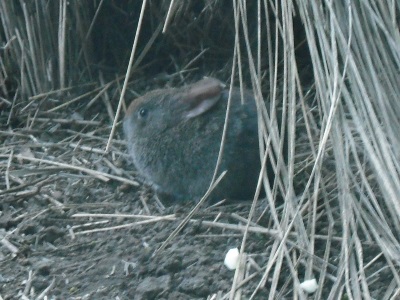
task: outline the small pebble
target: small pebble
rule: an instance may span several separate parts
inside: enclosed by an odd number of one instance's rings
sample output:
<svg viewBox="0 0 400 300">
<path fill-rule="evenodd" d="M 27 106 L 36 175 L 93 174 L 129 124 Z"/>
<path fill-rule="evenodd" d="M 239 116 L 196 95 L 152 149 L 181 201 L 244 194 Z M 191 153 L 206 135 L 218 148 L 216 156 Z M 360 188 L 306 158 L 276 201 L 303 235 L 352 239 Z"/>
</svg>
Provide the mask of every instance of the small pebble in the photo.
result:
<svg viewBox="0 0 400 300">
<path fill-rule="evenodd" d="M 311 280 L 307 280 L 301 283 L 300 286 L 301 289 L 308 293 L 313 293 L 318 289 L 318 285 L 316 279 L 309 279 Z"/>
<path fill-rule="evenodd" d="M 239 256 L 239 252 L 238 248 L 231 248 L 227 253 L 225 257 L 224 263 L 228 269 L 229 268 L 231 270 L 235 270 L 237 267 Z"/>
</svg>

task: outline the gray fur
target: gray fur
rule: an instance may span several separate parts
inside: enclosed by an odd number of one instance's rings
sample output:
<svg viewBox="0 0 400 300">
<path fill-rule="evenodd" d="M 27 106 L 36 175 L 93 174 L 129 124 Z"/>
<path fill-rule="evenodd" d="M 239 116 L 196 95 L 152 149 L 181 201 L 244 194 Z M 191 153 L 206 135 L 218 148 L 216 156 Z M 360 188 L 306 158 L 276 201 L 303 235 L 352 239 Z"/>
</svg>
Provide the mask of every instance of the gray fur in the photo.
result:
<svg viewBox="0 0 400 300">
<path fill-rule="evenodd" d="M 153 186 L 159 195 L 181 201 L 190 200 L 198 201 L 206 191 L 210 184 L 217 160 L 224 123 L 228 98 L 228 92 L 218 80 L 211 78 L 206 78 L 194 84 L 180 88 L 155 90 L 133 101 L 129 107 L 124 122 L 124 130 L 128 143 L 129 152 L 137 169 L 147 182 Z M 240 91 L 234 87 L 225 148 L 220 171 L 227 170 L 227 174 L 212 195 L 212 200 L 229 199 L 248 199 L 253 197 L 260 168 L 260 164 L 257 127 L 257 111 L 253 96 L 245 91 L 244 105 L 241 104 Z"/>
</svg>

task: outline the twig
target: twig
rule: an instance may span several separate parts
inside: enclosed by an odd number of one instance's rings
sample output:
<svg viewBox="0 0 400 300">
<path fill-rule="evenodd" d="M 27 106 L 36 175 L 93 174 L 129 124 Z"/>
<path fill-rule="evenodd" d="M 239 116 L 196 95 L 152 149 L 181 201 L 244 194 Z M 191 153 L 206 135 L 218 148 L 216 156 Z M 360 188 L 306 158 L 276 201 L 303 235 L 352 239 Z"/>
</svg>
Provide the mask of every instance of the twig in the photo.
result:
<svg viewBox="0 0 400 300">
<path fill-rule="evenodd" d="M 5 237 L 1 239 L 1 244 L 5 247 L 12 253 L 14 254 L 12 255 L 16 255 L 19 251 L 19 249 L 14 245 L 10 242 L 5 238 Z"/>
<path fill-rule="evenodd" d="M 115 230 L 119 229 L 135 227 L 136 226 L 141 225 L 158 222 L 161 221 L 166 221 L 164 220 L 170 221 L 172 217 L 168 216 L 163 216 L 159 217 L 155 217 L 151 219 L 147 220 L 140 221 L 132 223 L 115 226 L 105 228 L 101 228 L 83 231 L 75 233 L 75 235 L 80 235 L 84 234 L 100 232 L 107 231 Z"/>
<path fill-rule="evenodd" d="M 147 1 L 148 0 L 143 0 L 140 14 L 136 32 L 134 42 L 133 44 L 129 62 L 125 77 L 124 83 L 122 89 L 118 105 L 115 115 L 112 127 L 106 148 L 106 152 L 108 152 L 115 132 L 117 122 L 118 122 L 119 117 L 123 99 L 125 95 L 130 75 L 131 75 L 133 62 L 137 46 L 140 31 L 141 31 L 142 22 Z"/>
<path fill-rule="evenodd" d="M 100 126 L 102 123 L 99 121 L 81 120 L 71 119 L 67 119 L 53 118 L 55 119 L 49 118 L 35 118 L 35 121 L 38 122 L 42 122 L 46 123 L 49 122 L 53 122 L 63 124 L 83 125 Z"/>
<path fill-rule="evenodd" d="M 56 162 L 44 159 L 40 159 L 29 157 L 28 157 L 21 155 L 16 155 L 13 157 L 22 160 L 26 160 L 39 163 L 43 163 L 51 165 L 59 166 L 68 169 L 85 173 L 105 182 L 107 182 L 111 179 L 135 186 L 139 186 L 139 183 L 122 177 L 111 175 L 103 172 L 97 171 L 92 170 L 87 168 L 81 167 L 76 166 L 63 163 Z M 0 155 L 0 157 L 6 158 L 9 155 Z"/>
<path fill-rule="evenodd" d="M 43 292 L 37 296 L 39 297 L 35 298 L 39 300 L 45 298 L 46 294 L 54 287 L 55 283 L 55 278 L 53 278 L 53 279 L 47 288 L 43 290 Z"/>
</svg>

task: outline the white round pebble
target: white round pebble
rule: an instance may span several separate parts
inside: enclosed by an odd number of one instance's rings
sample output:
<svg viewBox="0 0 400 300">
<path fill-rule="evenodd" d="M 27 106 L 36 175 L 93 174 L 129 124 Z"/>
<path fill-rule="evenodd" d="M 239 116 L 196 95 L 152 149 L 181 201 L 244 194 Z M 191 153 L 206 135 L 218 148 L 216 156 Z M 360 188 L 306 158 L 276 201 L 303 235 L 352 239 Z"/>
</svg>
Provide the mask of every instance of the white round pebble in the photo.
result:
<svg viewBox="0 0 400 300">
<path fill-rule="evenodd" d="M 308 293 L 313 293 L 317 290 L 318 286 L 316 279 L 309 279 L 311 280 L 307 280 L 301 283 L 300 286 L 301 289 Z"/>
<path fill-rule="evenodd" d="M 238 248 L 233 248 L 229 250 L 226 255 L 225 258 L 224 262 L 225 266 L 231 270 L 235 270 L 237 267 L 239 256 L 239 252 Z"/>
</svg>

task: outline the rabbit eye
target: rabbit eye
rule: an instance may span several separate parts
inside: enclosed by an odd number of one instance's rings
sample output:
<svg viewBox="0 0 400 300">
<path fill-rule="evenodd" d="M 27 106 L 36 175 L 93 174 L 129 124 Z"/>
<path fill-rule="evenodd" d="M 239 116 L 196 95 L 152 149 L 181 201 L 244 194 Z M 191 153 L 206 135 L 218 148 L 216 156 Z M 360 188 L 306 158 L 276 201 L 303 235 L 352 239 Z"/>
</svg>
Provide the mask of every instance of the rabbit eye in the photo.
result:
<svg viewBox="0 0 400 300">
<path fill-rule="evenodd" d="M 145 117 L 148 115 L 148 110 L 145 108 L 140 108 L 139 112 L 138 112 L 140 117 L 144 118 Z"/>
</svg>

